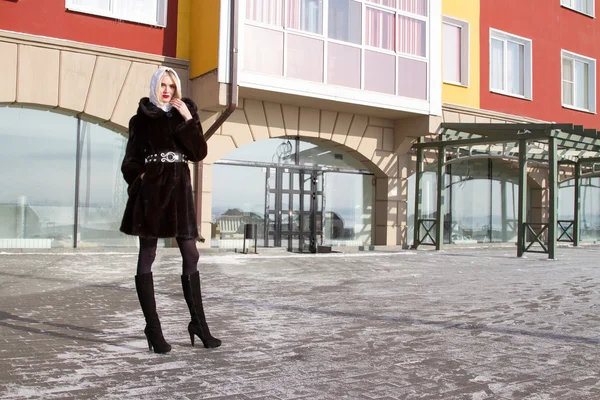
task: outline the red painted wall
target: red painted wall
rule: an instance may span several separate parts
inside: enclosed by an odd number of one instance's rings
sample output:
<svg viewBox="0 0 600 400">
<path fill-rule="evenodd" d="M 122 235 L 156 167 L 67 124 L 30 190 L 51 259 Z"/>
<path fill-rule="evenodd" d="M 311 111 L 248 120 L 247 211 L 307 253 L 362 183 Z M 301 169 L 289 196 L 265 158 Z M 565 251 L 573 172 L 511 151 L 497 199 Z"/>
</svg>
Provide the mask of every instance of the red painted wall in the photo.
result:
<svg viewBox="0 0 600 400">
<path fill-rule="evenodd" d="M 560 0 L 505 0 L 499 1 L 481 0 L 481 94 L 480 105 L 482 109 L 497 111 L 549 121 L 580 124 L 588 128 L 600 129 L 600 119 L 598 115 L 563 108 L 561 96 L 561 50 L 565 50 L 596 59 L 596 69 L 600 68 L 600 21 L 560 6 Z M 525 100 L 490 92 L 490 28 L 496 29 L 532 40 L 532 100 Z M 600 112 L 600 75 L 596 76 L 596 110 Z M 600 13 L 600 9 L 596 6 L 596 14 Z"/>
<path fill-rule="evenodd" d="M 67 11 L 65 7 L 65 0 L 0 0 L 0 29 L 5 30 L 69 40 L 86 43 L 173 57 L 176 55 L 177 28 L 177 0 L 168 0 L 167 27 L 161 28 L 96 16 L 88 14 Z"/>
</svg>

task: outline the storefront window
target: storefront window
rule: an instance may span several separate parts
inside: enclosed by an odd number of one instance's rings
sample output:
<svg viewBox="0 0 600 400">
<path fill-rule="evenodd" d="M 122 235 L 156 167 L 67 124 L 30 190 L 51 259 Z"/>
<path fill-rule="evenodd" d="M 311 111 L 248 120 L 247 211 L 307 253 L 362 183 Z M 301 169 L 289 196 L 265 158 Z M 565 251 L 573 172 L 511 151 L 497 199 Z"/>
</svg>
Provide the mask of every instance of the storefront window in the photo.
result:
<svg viewBox="0 0 600 400">
<path fill-rule="evenodd" d="M 370 246 L 373 239 L 373 206 L 374 196 L 373 175 L 367 171 L 364 165 L 346 152 L 323 141 L 314 138 L 314 143 L 294 137 L 262 140 L 232 151 L 213 165 L 212 247 L 241 249 L 244 245 L 244 225 L 257 224 L 257 246 L 274 247 L 284 247 L 291 251 L 313 251 L 308 249 L 317 246 Z"/>
<path fill-rule="evenodd" d="M 121 173 L 120 168 L 123 158 L 127 139 L 119 134 L 97 125 L 82 121 L 81 126 L 80 145 L 81 151 L 78 220 L 78 246 L 136 246 L 137 238 L 123 234 L 119 230 L 121 220 L 127 199 L 127 187 Z"/>
<path fill-rule="evenodd" d="M 77 118 L 50 112 L 17 107 L 1 107 L 0 112 L 0 147 L 2 151 L 0 176 L 0 247 L 73 247 L 74 219 L 75 164 L 77 129 Z"/>
<path fill-rule="evenodd" d="M 127 140 L 122 135 L 94 124 L 79 120 L 75 117 L 49 111 L 19 107 L 0 107 L 0 146 L 3 150 L 0 173 L 0 248 L 26 248 L 122 246 L 137 246 L 137 238 L 120 233 L 119 228 L 127 196 L 126 185 L 119 170 Z M 79 165 L 77 160 L 78 148 L 80 156 Z M 81 139 L 78 143 L 78 128 Z M 75 195 L 78 186 L 80 191 Z"/>
<path fill-rule="evenodd" d="M 505 161 L 488 159 L 467 160 L 449 164 L 446 168 L 444 202 L 444 243 L 461 244 L 499 242 L 517 242 L 518 182 L 517 173 L 507 165 Z M 434 172 L 428 171 L 423 174 L 422 181 L 421 208 L 419 219 L 435 219 L 437 214 L 437 178 Z M 409 177 L 409 183 L 408 224 L 407 241 L 409 245 L 413 244 L 414 220 L 415 176 Z M 420 227 L 420 238 L 424 238 L 424 228 Z M 422 243 L 432 243 L 429 238 Z M 435 237 L 435 228 L 430 233 Z M 438 168 L 433 165 L 428 168 Z M 427 226 L 432 226 L 430 221 Z"/>
<path fill-rule="evenodd" d="M 214 164 L 213 169 L 213 187 L 211 225 L 211 246 L 222 248 L 243 248 L 244 226 L 248 224 L 256 224 L 259 237 L 258 245 L 263 246 L 264 227 L 266 168 Z"/>
<path fill-rule="evenodd" d="M 580 179 L 580 239 L 583 241 L 596 241 L 600 240 L 600 203 L 596 200 L 600 198 L 600 177 L 588 177 Z M 558 220 L 574 221 L 574 180 L 570 179 L 560 183 L 558 198 Z M 563 234 L 560 227 L 557 235 Z M 568 231 L 572 238 L 572 228 Z M 563 226 L 568 226 L 568 223 Z"/>
<path fill-rule="evenodd" d="M 325 203 L 324 228 L 324 244 L 335 246 L 367 246 L 371 244 L 373 236 L 373 208 L 374 194 L 373 177 L 368 175 L 341 173 L 326 173 L 324 180 Z"/>
<path fill-rule="evenodd" d="M 284 164 L 295 164 L 296 143 L 295 139 L 285 139 L 274 138 L 251 143 L 235 150 L 223 157 L 223 160 L 245 161 L 271 163 Z"/>
</svg>

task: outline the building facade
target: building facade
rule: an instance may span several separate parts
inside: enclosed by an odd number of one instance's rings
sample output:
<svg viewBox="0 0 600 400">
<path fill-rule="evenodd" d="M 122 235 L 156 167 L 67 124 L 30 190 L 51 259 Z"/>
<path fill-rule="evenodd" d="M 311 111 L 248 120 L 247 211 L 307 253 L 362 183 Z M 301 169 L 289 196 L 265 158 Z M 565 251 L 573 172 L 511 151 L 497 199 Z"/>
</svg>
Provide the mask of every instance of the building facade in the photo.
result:
<svg viewBox="0 0 600 400">
<path fill-rule="evenodd" d="M 331 246 L 412 246 L 415 226 L 415 142 L 437 137 L 442 122 L 481 123 L 569 122 L 597 129 L 596 98 L 596 25 L 594 1 L 542 0 L 491 2 L 464 0 L 124 0 L 49 0 L 42 2 L 0 1 L 0 71 L 8 83 L 0 87 L 0 139 L 6 152 L 0 174 L 0 247 L 136 246 L 136 240 L 117 231 L 127 194 L 119 169 L 127 136 L 127 124 L 141 97 L 147 95 L 151 73 L 161 64 L 175 68 L 182 79 L 183 92 L 199 104 L 204 129 L 211 131 L 208 157 L 201 163 L 192 165 L 199 225 L 204 247 L 242 248 L 246 232 L 257 238 L 258 245 L 300 251 L 319 251 Z M 486 156 L 481 148 L 471 147 L 468 157 L 446 162 L 446 243 L 512 242 L 515 238 L 516 172 L 511 158 Z M 548 174 L 543 168 L 529 168 L 528 220 L 544 222 Z M 436 154 L 426 154 L 420 211 L 424 218 L 436 213 Z M 597 183 L 590 175 L 584 198 L 589 238 L 595 238 Z M 561 180 L 561 211 L 568 219 L 571 186 L 566 172 Z"/>
<path fill-rule="evenodd" d="M 293 251 L 307 251 L 316 245 L 339 246 L 407 245 L 409 239 L 408 188 L 413 162 L 410 148 L 415 138 L 433 133 L 441 115 L 441 2 L 422 0 L 381 1 L 353 0 L 250 0 L 236 2 L 238 61 L 235 66 L 239 93 L 237 109 L 209 141 L 210 153 L 203 166 L 202 193 L 202 232 L 213 247 L 241 247 L 245 223 L 257 225 L 259 245 L 286 247 Z M 228 82 L 230 64 L 223 56 L 232 34 L 220 29 L 220 57 L 213 56 L 214 63 L 198 70 L 198 77 L 192 77 L 192 86 L 205 111 L 204 118 L 211 122 L 226 105 L 223 84 Z M 214 14 L 211 20 L 225 22 L 231 11 L 229 2 L 208 1 Z M 191 63 L 194 72 L 196 63 L 192 56 Z"/>
<path fill-rule="evenodd" d="M 531 123 L 546 122 L 569 123 L 595 129 L 600 126 L 596 110 L 596 83 L 597 25 L 593 1 L 547 0 L 497 2 L 444 1 L 443 32 L 443 87 L 443 122 L 460 123 Z M 485 146 L 474 146 L 468 151 L 475 156 L 452 160 L 447 163 L 447 187 L 446 242 L 514 242 L 517 235 L 516 223 L 518 178 L 516 169 L 517 159 L 503 156 L 488 157 Z M 539 224 L 548 223 L 549 185 L 549 171 L 544 165 L 533 165 L 528 169 L 527 221 Z M 581 199 L 581 239 L 597 241 L 599 232 L 597 179 L 591 170 L 582 181 L 583 191 Z M 559 182 L 559 220 L 574 220 L 574 170 L 567 168 L 561 171 Z M 544 148 L 533 149 L 542 153 Z"/>
<path fill-rule="evenodd" d="M 128 120 L 135 112 L 139 99 L 148 95 L 150 77 L 159 65 L 167 65 L 176 69 L 182 77 L 183 92 L 189 94 L 189 61 L 177 58 L 178 5 L 176 0 L 103 2 L 78 0 L 49 0 L 44 2 L 2 1 L 0 6 L 0 71 L 4 82 L 0 90 L 0 140 L 4 153 L 0 175 L 0 247 L 59 247 L 136 246 L 135 240 L 120 233 L 119 227 L 127 192 L 119 170 L 125 148 Z"/>
</svg>

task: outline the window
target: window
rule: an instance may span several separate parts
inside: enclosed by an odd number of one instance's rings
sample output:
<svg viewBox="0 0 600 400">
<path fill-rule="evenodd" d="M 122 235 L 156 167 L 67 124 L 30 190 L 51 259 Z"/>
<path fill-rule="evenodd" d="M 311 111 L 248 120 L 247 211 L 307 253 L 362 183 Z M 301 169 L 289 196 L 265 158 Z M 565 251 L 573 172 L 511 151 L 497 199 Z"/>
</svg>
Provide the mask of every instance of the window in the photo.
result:
<svg viewBox="0 0 600 400">
<path fill-rule="evenodd" d="M 426 57 L 426 21 L 417 19 L 402 15 L 398 15 L 398 51 L 404 53 L 422 57 Z"/>
<path fill-rule="evenodd" d="M 561 0 L 561 5 L 579 12 L 594 17 L 594 0 Z"/>
<path fill-rule="evenodd" d="M 250 73 L 265 74 L 302 81 L 310 81 L 324 84 L 421 100 L 428 100 L 429 50 L 429 0 L 246 0 L 244 9 L 244 30 L 243 69 Z M 461 78 L 454 79 L 460 84 L 468 84 L 468 68 L 457 67 Z M 468 41 L 468 29 L 461 29 L 463 33 Z M 262 80 L 264 76 L 255 75 L 251 79 Z M 463 50 L 468 60 L 468 44 Z M 289 81 L 290 88 L 300 83 Z"/>
<path fill-rule="evenodd" d="M 444 82 L 468 86 L 469 82 L 469 26 L 468 22 L 444 16 L 442 29 L 443 61 L 443 78 Z"/>
<path fill-rule="evenodd" d="M 70 10 L 124 20 L 159 26 L 166 26 L 167 4 L 168 0 L 66 0 L 66 8 Z"/>
<path fill-rule="evenodd" d="M 596 63 L 594 59 L 588 58 L 562 50 L 562 102 L 563 106 L 592 112 L 596 112 L 595 101 L 595 82 L 596 78 L 595 67 Z"/>
<path fill-rule="evenodd" d="M 246 18 L 257 22 L 274 25 L 282 26 L 283 5 L 281 0 L 252 0 L 247 2 L 246 7 Z"/>
<path fill-rule="evenodd" d="M 328 31 L 328 36 L 333 39 L 361 45 L 361 30 L 355 28 L 362 25 L 362 6 L 359 2 L 351 0 L 329 0 L 328 15 L 328 20 L 329 24 Z"/>
<path fill-rule="evenodd" d="M 288 14 L 287 27 L 317 34 L 322 34 L 323 28 L 323 0 L 287 0 Z"/>
<path fill-rule="evenodd" d="M 388 50 L 394 50 L 395 22 L 394 24 L 395 15 L 394 13 L 368 7 L 366 9 L 366 25 L 365 32 L 366 36 L 365 41 L 368 46 L 376 47 Z"/>
<path fill-rule="evenodd" d="M 491 91 L 503 94 L 521 97 L 528 99 L 532 99 L 532 74 L 531 70 L 532 64 L 532 44 L 531 40 L 523 38 L 496 30 L 490 29 L 490 87 Z"/>
</svg>

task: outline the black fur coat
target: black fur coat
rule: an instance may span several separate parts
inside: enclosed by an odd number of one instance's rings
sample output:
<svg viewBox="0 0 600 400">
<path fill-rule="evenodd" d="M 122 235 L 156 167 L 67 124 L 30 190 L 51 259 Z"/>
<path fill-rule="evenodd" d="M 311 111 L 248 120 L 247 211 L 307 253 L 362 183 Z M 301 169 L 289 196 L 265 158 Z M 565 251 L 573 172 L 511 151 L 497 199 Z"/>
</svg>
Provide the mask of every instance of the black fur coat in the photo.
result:
<svg viewBox="0 0 600 400">
<path fill-rule="evenodd" d="M 140 100 L 137 112 L 129 121 L 129 137 L 121 170 L 128 185 L 128 199 L 120 229 L 123 233 L 149 238 L 181 237 L 189 239 L 198 237 L 196 215 L 189 169 L 186 162 L 164 163 L 145 163 L 146 156 L 158 153 L 171 151 L 185 154 L 191 162 L 201 161 L 206 157 L 207 149 L 197 111 L 197 107 L 191 99 L 182 99 L 188 107 L 193 118 L 187 122 L 174 107 L 168 113 L 152 104 L 146 96 Z"/>
</svg>

